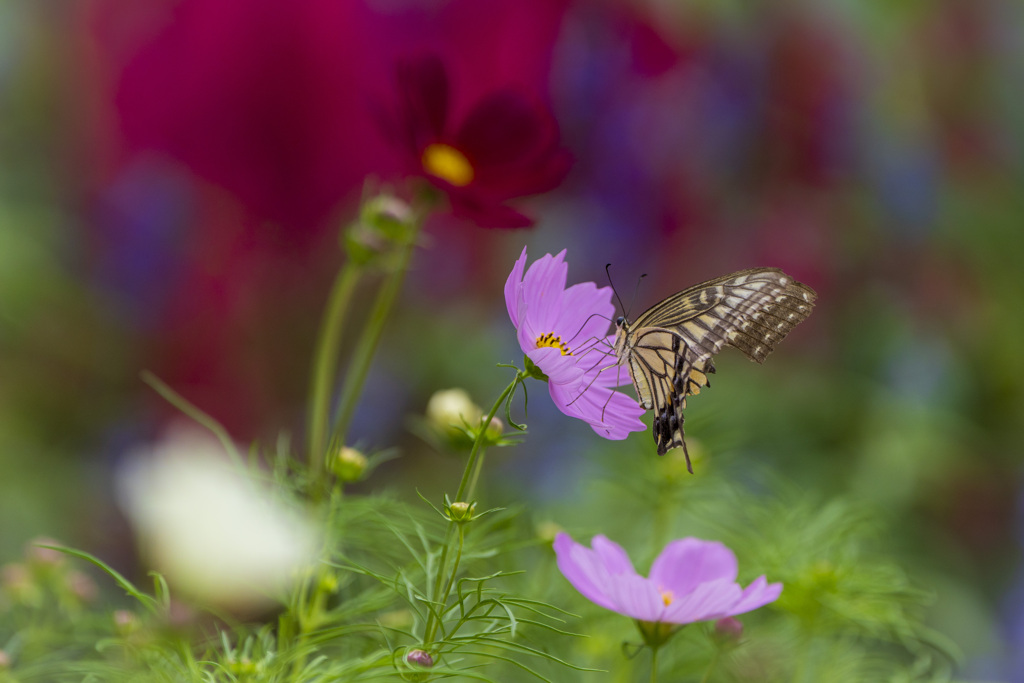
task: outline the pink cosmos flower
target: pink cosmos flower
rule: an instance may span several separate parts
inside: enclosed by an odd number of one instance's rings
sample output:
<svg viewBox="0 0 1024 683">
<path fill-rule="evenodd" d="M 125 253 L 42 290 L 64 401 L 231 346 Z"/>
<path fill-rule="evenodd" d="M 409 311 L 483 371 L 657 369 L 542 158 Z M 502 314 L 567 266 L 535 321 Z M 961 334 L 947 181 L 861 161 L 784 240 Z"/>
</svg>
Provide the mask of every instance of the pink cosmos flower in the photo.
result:
<svg viewBox="0 0 1024 683">
<path fill-rule="evenodd" d="M 777 599 L 782 591 L 782 583 L 768 584 L 764 576 L 758 577 L 745 590 L 736 582 L 737 564 L 734 553 L 721 543 L 686 537 L 669 543 L 653 563 L 648 578 L 637 574 L 626 552 L 619 546 L 602 535 L 593 537 L 591 549 L 575 542 L 564 532 L 555 538 L 554 546 L 560 571 L 579 592 L 594 603 L 642 622 L 679 625 L 737 615 L 756 609 Z"/>
<path fill-rule="evenodd" d="M 565 250 L 554 256 L 548 254 L 535 261 L 524 274 L 527 252 L 525 247 L 506 281 L 505 294 L 508 313 L 517 330 L 518 339 L 523 352 L 548 378 L 549 393 L 556 406 L 565 414 L 586 421 L 600 436 L 615 440 L 625 439 L 630 432 L 646 430 L 640 419 L 644 411 L 634 399 L 612 388 L 630 382 L 628 373 L 617 367 L 609 335 L 610 321 L 615 312 L 611 287 L 599 288 L 591 281 L 566 288 L 567 265 L 564 260 Z"/>
</svg>

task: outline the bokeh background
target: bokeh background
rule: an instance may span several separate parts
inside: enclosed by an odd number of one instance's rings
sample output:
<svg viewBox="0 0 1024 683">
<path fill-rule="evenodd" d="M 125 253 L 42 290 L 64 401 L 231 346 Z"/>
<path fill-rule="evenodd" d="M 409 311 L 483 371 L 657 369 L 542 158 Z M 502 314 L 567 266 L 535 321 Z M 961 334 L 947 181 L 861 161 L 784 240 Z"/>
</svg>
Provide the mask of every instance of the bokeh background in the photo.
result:
<svg viewBox="0 0 1024 683">
<path fill-rule="evenodd" d="M 111 474 L 127 451 L 159 434 L 176 414 L 138 379 L 146 368 L 221 421 L 240 442 L 302 433 L 311 356 L 321 308 L 339 262 L 338 230 L 353 217 L 364 188 L 403 179 L 402 151 L 381 130 L 379 112 L 395 95 L 394 60 L 420 49 L 440 53 L 449 69 L 455 113 L 508 83 L 536 91 L 552 108 L 575 163 L 564 183 L 546 195 L 514 204 L 538 221 L 528 230 L 483 229 L 447 215 L 432 219 L 358 411 L 352 435 L 368 446 L 402 448 L 373 483 L 443 492 L 462 467 L 417 438 L 411 422 L 433 391 L 459 385 L 488 406 L 510 377 L 494 364 L 521 358 L 501 298 L 504 279 L 524 244 L 533 257 L 567 248 L 571 281 L 603 280 L 608 261 L 622 296 L 642 307 L 697 281 L 755 265 L 779 266 L 819 291 L 818 308 L 762 368 L 726 350 L 712 389 L 690 402 L 687 426 L 701 468 L 740 477 L 768 470 L 795 489 L 866 502 L 887 520 L 889 538 L 920 587 L 935 594 L 927 623 L 961 645 L 966 680 L 1024 680 L 1024 585 L 1021 464 L 1024 447 L 1024 7 L 1013 0 L 955 0 L 734 2 L 727 0 L 149 0 L 0 0 L 0 562 L 19 555 L 26 540 L 44 534 L 99 554 L 130 573 L 135 561 L 132 539 L 112 497 Z M 609 445 L 556 411 L 534 385 L 525 444 L 494 457 L 501 483 L 489 495 L 536 506 L 538 519 L 558 516 L 593 478 L 628 476 L 632 460 L 654 457 L 646 433 Z"/>
</svg>

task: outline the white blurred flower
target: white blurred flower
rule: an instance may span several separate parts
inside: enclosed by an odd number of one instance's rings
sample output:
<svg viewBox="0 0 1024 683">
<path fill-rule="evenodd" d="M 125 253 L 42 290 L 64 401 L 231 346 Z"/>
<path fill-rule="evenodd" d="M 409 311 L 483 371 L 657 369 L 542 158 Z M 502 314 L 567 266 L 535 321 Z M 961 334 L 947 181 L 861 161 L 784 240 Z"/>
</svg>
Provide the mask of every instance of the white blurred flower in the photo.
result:
<svg viewBox="0 0 1024 683">
<path fill-rule="evenodd" d="M 119 501 L 138 537 L 145 556 L 153 568 L 164 575 L 173 589 L 204 603 L 233 608 L 256 608 L 270 603 L 316 559 L 319 537 L 311 523 L 272 495 L 270 491 L 227 462 L 222 445 L 191 427 L 172 429 L 160 443 L 132 454 L 118 473 L 117 488 Z"/>
</svg>

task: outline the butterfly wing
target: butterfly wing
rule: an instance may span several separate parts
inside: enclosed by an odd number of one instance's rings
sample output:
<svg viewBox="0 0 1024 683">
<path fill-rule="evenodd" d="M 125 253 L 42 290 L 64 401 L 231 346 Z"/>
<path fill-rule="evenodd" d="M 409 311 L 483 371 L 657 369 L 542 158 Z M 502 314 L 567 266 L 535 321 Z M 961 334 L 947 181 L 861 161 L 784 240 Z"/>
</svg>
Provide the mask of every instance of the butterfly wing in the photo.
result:
<svg viewBox="0 0 1024 683">
<path fill-rule="evenodd" d="M 696 285 L 666 299 L 642 313 L 630 327 L 638 333 L 644 329 L 653 327 L 673 330 L 681 335 L 698 358 L 707 358 L 718 353 L 724 345 L 733 345 L 754 361 L 762 363 L 792 328 L 810 315 L 816 295 L 814 290 L 775 268 L 758 268 L 741 271 Z"/>
<path fill-rule="evenodd" d="M 709 385 L 708 375 L 715 372 L 712 357 L 726 345 L 735 346 L 751 360 L 762 363 L 789 331 L 810 314 L 816 295 L 812 289 L 775 268 L 757 268 L 741 271 L 693 286 L 668 298 L 645 311 L 628 328 L 621 353 L 627 358 L 640 402 L 647 408 L 655 411 L 654 437 L 660 454 L 679 446 L 685 447 L 682 428 L 686 396 L 699 393 L 701 387 Z"/>
<path fill-rule="evenodd" d="M 683 411 L 687 394 L 700 392 L 693 374 L 698 374 L 706 379 L 706 375 L 694 369 L 695 357 L 678 334 L 668 330 L 654 328 L 637 334 L 628 355 L 629 367 L 638 398 L 645 409 L 655 409 L 653 434 L 660 456 L 673 448 L 683 446 L 688 468 L 692 471 L 685 444 L 683 428 Z"/>
</svg>

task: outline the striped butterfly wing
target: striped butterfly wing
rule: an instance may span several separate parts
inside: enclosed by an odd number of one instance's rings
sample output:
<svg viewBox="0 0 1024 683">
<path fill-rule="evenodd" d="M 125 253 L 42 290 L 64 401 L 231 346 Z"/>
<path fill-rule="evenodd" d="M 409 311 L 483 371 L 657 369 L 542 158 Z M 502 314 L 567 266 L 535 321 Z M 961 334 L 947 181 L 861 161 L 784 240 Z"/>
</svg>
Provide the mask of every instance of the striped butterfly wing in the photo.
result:
<svg viewBox="0 0 1024 683">
<path fill-rule="evenodd" d="M 716 372 L 712 359 L 725 345 L 735 346 L 752 360 L 761 364 L 791 329 L 810 315 L 816 295 L 812 289 L 775 268 L 757 268 L 741 271 L 693 286 L 666 299 L 644 312 L 631 324 L 623 321 L 619 326 L 616 348 L 621 362 L 628 363 L 638 398 L 644 407 L 655 411 L 653 435 L 660 455 L 675 447 L 682 447 L 691 471 L 683 430 L 683 411 L 686 397 L 709 385 L 708 375 Z"/>
</svg>

